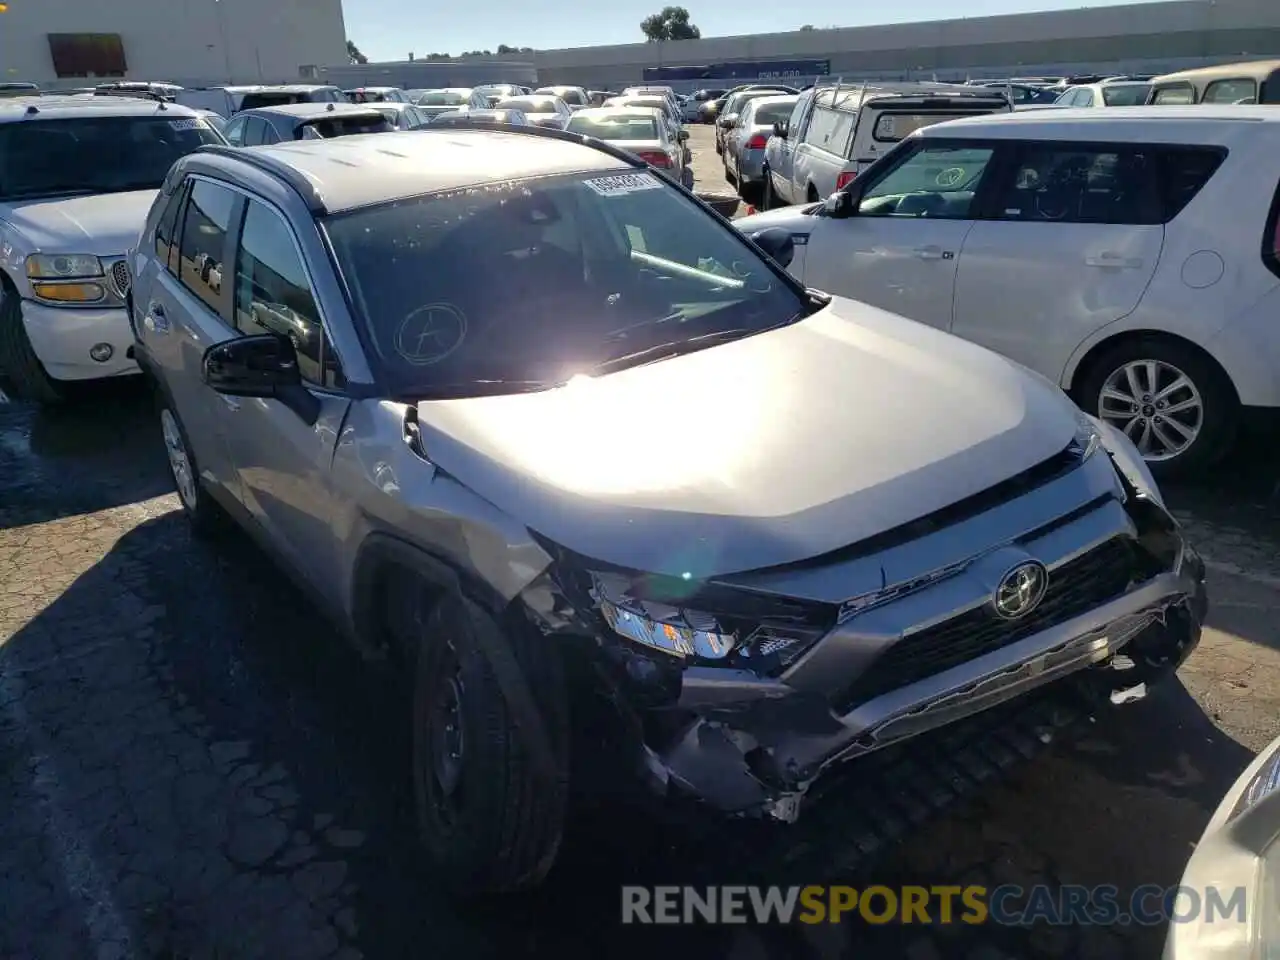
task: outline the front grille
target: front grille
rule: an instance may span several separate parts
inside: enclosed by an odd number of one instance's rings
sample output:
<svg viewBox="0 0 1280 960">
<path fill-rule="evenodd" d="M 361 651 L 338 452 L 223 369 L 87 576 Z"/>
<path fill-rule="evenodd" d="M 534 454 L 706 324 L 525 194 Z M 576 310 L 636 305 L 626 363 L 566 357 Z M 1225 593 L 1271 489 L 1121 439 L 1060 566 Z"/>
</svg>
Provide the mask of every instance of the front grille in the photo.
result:
<svg viewBox="0 0 1280 960">
<path fill-rule="evenodd" d="M 1018 641 L 1054 625 L 1080 615 L 1122 594 L 1139 574 L 1134 545 L 1130 539 L 1118 536 L 1052 572 L 1044 598 L 1030 615 L 1015 621 L 1000 619 L 987 604 L 939 624 L 906 636 L 892 645 L 834 701 L 833 706 L 841 714 L 859 704 Z"/>
<path fill-rule="evenodd" d="M 130 274 L 127 260 L 118 260 L 109 267 L 109 276 L 111 285 L 115 294 L 122 299 L 126 296 L 130 288 Z"/>
</svg>

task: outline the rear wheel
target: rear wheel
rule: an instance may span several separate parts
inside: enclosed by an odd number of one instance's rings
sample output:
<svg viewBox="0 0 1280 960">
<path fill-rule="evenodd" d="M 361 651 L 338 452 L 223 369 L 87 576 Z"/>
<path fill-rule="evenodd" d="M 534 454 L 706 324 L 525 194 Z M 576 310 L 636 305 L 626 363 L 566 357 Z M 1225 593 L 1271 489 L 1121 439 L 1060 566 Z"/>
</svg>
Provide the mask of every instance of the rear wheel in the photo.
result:
<svg viewBox="0 0 1280 960">
<path fill-rule="evenodd" d="M 221 509 L 199 481 L 199 470 L 183 426 L 171 402 L 157 389 L 157 407 L 164 447 L 181 506 L 194 532 L 202 537 L 213 534 L 221 530 L 224 517 Z"/>
<path fill-rule="evenodd" d="M 558 651 L 541 638 L 504 632 L 482 608 L 462 596 L 441 599 L 432 612 L 418 646 L 413 707 L 413 774 L 419 833 L 425 849 L 450 886 L 467 893 L 490 893 L 531 887 L 540 882 L 556 861 L 566 814 L 569 729 L 566 686 Z M 531 696 L 532 716 L 509 703 L 496 672 L 513 668 Z M 532 736 L 549 747 L 550 758 L 539 760 L 530 746 Z M 496 650 L 503 654 L 497 667 L 492 659 Z"/>
<path fill-rule="evenodd" d="M 763 184 L 756 181 L 740 182 L 738 192 L 743 201 L 752 206 L 759 208 L 762 200 L 763 192 Z"/>
<path fill-rule="evenodd" d="M 1080 379 L 1076 399 L 1085 410 L 1123 432 L 1132 440 L 1157 478 L 1170 479 L 1195 475 L 1222 456 L 1235 438 L 1238 419 L 1238 402 L 1231 384 L 1217 364 L 1196 349 L 1176 341 L 1153 337 L 1123 342 L 1097 356 Z"/>
<path fill-rule="evenodd" d="M 6 283 L 0 280 L 0 374 L 6 381 L 10 391 L 16 398 L 46 405 L 58 404 L 65 400 L 65 387 L 49 376 L 33 349 L 22 322 L 20 296 Z"/>
<path fill-rule="evenodd" d="M 766 166 L 763 172 L 763 178 L 761 202 L 761 210 L 770 210 L 782 205 L 779 201 L 779 199 L 773 188 L 771 174 Z"/>
</svg>

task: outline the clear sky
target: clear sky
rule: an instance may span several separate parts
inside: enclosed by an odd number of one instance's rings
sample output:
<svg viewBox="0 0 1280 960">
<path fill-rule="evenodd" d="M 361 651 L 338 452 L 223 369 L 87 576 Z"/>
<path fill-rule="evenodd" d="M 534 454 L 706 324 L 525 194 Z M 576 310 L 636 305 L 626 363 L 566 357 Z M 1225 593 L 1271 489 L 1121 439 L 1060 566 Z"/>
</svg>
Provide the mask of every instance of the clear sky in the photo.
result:
<svg viewBox="0 0 1280 960">
<path fill-rule="evenodd" d="M 499 44 L 540 49 L 642 42 L 639 22 L 673 0 L 611 0 L 593 3 L 559 0 L 487 0 L 478 7 L 466 2 L 448 2 L 425 5 L 419 0 L 344 0 L 347 35 L 371 60 L 403 60 L 411 50 L 418 57 L 434 52 L 457 54 L 473 50 L 495 50 Z M 704 37 L 797 30 L 806 23 L 821 28 L 945 19 L 1136 2 L 1140 0 L 1114 0 L 1110 3 L 1073 3 L 1068 0 L 904 0 L 889 5 L 849 3 L 844 0 L 808 0 L 802 3 L 766 1 L 743 3 L 739 0 L 683 0 Z"/>
</svg>

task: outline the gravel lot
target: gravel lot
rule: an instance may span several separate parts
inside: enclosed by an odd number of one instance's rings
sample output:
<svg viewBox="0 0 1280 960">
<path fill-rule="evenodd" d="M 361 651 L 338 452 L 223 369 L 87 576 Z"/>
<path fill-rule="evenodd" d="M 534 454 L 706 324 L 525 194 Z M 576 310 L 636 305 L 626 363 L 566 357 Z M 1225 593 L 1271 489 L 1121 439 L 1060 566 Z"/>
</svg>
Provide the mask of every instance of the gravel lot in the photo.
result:
<svg viewBox="0 0 1280 960">
<path fill-rule="evenodd" d="M 0 764 L 0 957 L 528 957 L 577 950 L 627 957 L 676 944 L 682 955 L 743 958 L 897 954 L 909 960 L 1155 956 L 1164 935 L 1161 929 L 832 928 L 644 931 L 616 926 L 620 882 L 665 882 L 696 873 L 705 882 L 740 883 L 744 851 L 720 825 L 707 824 L 695 842 L 644 816 L 601 818 L 582 811 L 548 891 L 525 901 L 464 910 L 447 900 L 415 856 L 407 779 L 407 713 L 395 678 L 365 671 L 271 565 L 241 537 L 210 544 L 192 541 L 173 496 L 148 397 L 136 384 L 91 391 L 82 406 L 55 414 L 0 404 Z M 1211 566 L 1212 627 L 1180 678 L 1139 704 L 1083 724 L 996 783 L 975 772 L 955 775 L 962 799 L 870 867 L 843 867 L 851 841 L 831 815 L 797 836 L 827 859 L 811 882 L 945 883 L 1172 884 L 1222 792 L 1280 726 L 1280 464 L 1262 441 L 1243 446 L 1204 483 L 1167 492 Z M 698 188 L 727 189 L 705 128 L 693 128 Z"/>
</svg>

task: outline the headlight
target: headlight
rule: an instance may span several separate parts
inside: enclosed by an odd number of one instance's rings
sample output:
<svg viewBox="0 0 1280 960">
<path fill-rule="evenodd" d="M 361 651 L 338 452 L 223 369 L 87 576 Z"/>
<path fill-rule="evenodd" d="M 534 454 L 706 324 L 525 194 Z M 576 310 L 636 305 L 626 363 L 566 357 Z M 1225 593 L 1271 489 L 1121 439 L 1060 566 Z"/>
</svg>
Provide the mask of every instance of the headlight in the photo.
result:
<svg viewBox="0 0 1280 960">
<path fill-rule="evenodd" d="M 1100 432 L 1102 444 L 1111 455 L 1116 466 L 1135 489 L 1149 497 L 1163 507 L 1164 501 L 1158 485 L 1145 460 L 1131 440 L 1122 432 L 1111 425 L 1088 418 Z"/>
<path fill-rule="evenodd" d="M 695 657 L 709 659 L 723 659 L 734 649 L 738 638 L 731 633 L 722 632 L 717 620 L 711 615 L 659 602 L 639 599 L 631 595 L 628 579 L 614 574 L 592 574 L 592 593 L 605 620 L 616 633 L 635 642 L 677 657 Z"/>
<path fill-rule="evenodd" d="M 76 254 L 36 254 L 28 257 L 26 261 L 27 276 L 33 280 L 59 281 L 63 280 L 102 277 L 104 273 L 101 262 L 97 256 Z"/>
<path fill-rule="evenodd" d="M 1093 455 L 1101 444 L 1102 440 L 1099 424 L 1092 418 L 1081 411 L 1077 411 L 1077 423 L 1071 446 L 1077 453 L 1081 461 L 1086 460 Z"/>
</svg>

